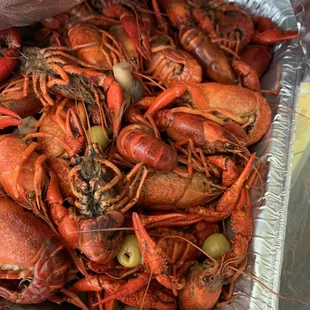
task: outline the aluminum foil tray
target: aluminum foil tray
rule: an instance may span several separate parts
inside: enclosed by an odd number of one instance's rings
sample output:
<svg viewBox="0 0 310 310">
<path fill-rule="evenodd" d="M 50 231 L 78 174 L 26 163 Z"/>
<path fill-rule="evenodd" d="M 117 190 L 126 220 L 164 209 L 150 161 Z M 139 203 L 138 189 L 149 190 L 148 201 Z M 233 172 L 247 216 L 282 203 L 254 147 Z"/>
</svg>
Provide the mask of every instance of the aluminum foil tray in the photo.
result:
<svg viewBox="0 0 310 310">
<path fill-rule="evenodd" d="M 262 89 L 273 89 L 276 85 L 277 70 L 280 69 L 281 75 L 280 79 L 281 89 L 278 97 L 266 97 L 271 105 L 273 113 L 273 122 L 266 136 L 251 150 L 257 152 L 257 156 L 263 159 L 265 163 L 261 167 L 260 172 L 261 178 L 253 187 L 251 192 L 254 216 L 254 226 L 253 237 L 249 248 L 247 273 L 251 274 L 264 283 L 273 291 L 279 292 L 284 247 L 288 209 L 288 203 L 291 173 L 290 175 L 293 150 L 292 146 L 295 130 L 295 113 L 299 89 L 299 85 L 306 68 L 305 50 L 300 39 L 284 43 L 275 47 L 275 54 L 269 70 L 262 79 Z M 245 276 L 241 276 L 237 282 L 235 290 L 241 295 L 233 302 L 223 309 L 247 310 L 267 310 L 278 309 L 278 298 L 263 287 L 256 281 L 252 280 Z M 283 29 L 293 29 L 302 28 L 296 17 L 292 4 L 289 0 L 236 0 L 244 10 L 255 15 L 269 17 Z M 69 310 L 77 308 L 67 304 L 59 305 L 47 303 L 39 305 L 14 305 L 0 299 L 0 310 L 45 310 L 58 309 Z M 299 12 L 303 11 L 302 0 L 296 0 L 294 4 Z M 124 306 L 123 309 L 138 309 Z"/>
</svg>

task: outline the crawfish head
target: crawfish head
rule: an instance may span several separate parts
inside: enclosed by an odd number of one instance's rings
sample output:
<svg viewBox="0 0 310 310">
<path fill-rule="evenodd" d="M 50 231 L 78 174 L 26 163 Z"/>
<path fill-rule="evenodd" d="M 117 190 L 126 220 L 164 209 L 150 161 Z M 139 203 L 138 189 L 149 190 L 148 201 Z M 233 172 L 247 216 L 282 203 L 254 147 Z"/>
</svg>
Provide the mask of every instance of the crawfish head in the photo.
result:
<svg viewBox="0 0 310 310">
<path fill-rule="evenodd" d="M 183 290 L 180 291 L 179 296 L 179 303 L 180 309 L 186 309 L 205 310 L 212 309 L 218 300 L 222 290 L 223 282 L 224 278 L 222 274 L 216 274 L 210 275 L 210 266 L 206 264 L 201 264 L 197 263 L 191 267 L 187 273 L 186 278 L 186 284 Z"/>
<path fill-rule="evenodd" d="M 57 84 L 56 82 L 53 86 L 48 88 L 50 92 L 60 94 L 68 98 L 82 100 L 93 105 L 97 99 L 104 100 L 105 98 L 104 94 L 97 86 L 97 84 L 102 82 L 105 77 L 105 75 L 94 77 L 87 76 L 87 73 L 79 72 L 71 72 L 68 68 L 64 69 L 65 66 L 63 62 L 69 67 L 73 64 L 76 70 L 76 63 L 70 60 L 70 54 L 61 58 L 61 62 L 57 59 L 54 58 L 54 54 L 58 52 L 57 50 L 50 49 L 42 49 L 35 47 L 25 47 L 22 51 L 23 57 L 21 67 L 21 71 L 27 75 L 32 75 L 32 77 L 39 75 L 42 80 L 57 78 L 57 76 L 63 78 L 58 74 L 61 73 L 68 76 L 69 81 L 66 83 Z"/>
<path fill-rule="evenodd" d="M 87 147 L 86 153 L 80 165 L 76 166 L 73 170 L 71 181 L 71 186 L 77 198 L 76 205 L 79 209 L 81 214 L 91 218 L 97 217 L 105 213 L 112 204 L 113 200 L 118 197 L 116 190 L 113 186 L 106 186 L 110 183 L 114 176 L 112 171 L 106 166 L 97 161 L 95 158 L 101 156 L 94 146 L 91 145 Z"/>
<path fill-rule="evenodd" d="M 23 57 L 22 58 L 21 71 L 27 74 L 28 73 L 46 73 L 48 72 L 48 68 L 46 63 L 46 59 L 44 58 L 44 54 L 42 53 L 42 49 L 35 47 L 25 47 L 22 49 L 22 53 Z"/>
<path fill-rule="evenodd" d="M 95 84 L 91 79 L 81 75 L 69 75 L 70 84 L 66 85 L 56 85 L 52 87 L 53 92 L 59 93 L 67 97 L 72 99 L 76 99 L 84 101 L 90 104 L 94 104 L 96 100 L 95 93 L 97 92 L 99 97 L 101 101 L 105 100 L 105 97 L 103 93 Z"/>
</svg>

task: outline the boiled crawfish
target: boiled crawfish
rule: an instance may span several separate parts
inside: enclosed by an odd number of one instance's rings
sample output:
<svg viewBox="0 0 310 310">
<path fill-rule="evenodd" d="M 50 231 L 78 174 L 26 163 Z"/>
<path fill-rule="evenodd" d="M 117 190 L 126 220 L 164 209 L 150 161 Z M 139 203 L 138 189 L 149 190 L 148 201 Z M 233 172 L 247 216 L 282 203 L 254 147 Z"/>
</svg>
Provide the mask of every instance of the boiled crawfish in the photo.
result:
<svg viewBox="0 0 310 310">
<path fill-rule="evenodd" d="M 79 113 L 79 106 L 77 103 L 77 108 L 71 105 L 71 108 L 68 103 L 68 99 L 65 98 L 57 102 L 57 107 L 52 107 L 42 115 L 39 121 L 37 122 L 36 127 L 39 127 L 39 132 L 37 133 L 28 134 L 24 139 L 27 140 L 31 138 L 37 138 L 39 152 L 46 155 L 51 158 L 54 158 L 66 155 L 70 157 L 76 156 L 84 150 L 86 140 L 84 132 L 82 128 L 82 124 L 80 120 L 83 117 L 78 117 L 77 113 Z"/>
<path fill-rule="evenodd" d="M 124 29 L 133 41 L 136 47 L 140 53 L 145 59 L 149 59 L 150 55 L 150 47 L 148 39 L 148 31 L 151 27 L 152 21 L 152 15 L 146 12 L 146 6 L 144 1 L 140 1 L 139 4 L 129 1 L 124 2 L 117 0 L 110 0 L 106 1 L 100 1 L 100 3 L 94 1 L 93 5 L 96 9 L 100 11 L 103 17 L 101 18 L 112 18 L 120 21 Z"/>
<path fill-rule="evenodd" d="M 173 172 L 171 172 L 164 174 L 160 172 L 154 172 L 149 174 L 144 183 L 138 203 L 138 205 L 155 210 L 158 209 L 162 210 L 187 209 L 199 205 L 206 204 L 214 199 L 223 193 L 223 189 L 206 177 L 204 173 L 194 172 L 191 178 L 185 178 L 180 176 Z"/>
<path fill-rule="evenodd" d="M 209 259 L 207 259 L 201 264 L 197 263 L 191 267 L 187 275 L 186 284 L 184 288 L 180 293 L 178 302 L 181 309 L 212 309 L 214 305 L 223 306 L 229 303 L 238 295 L 232 296 L 235 282 L 241 273 L 246 267 L 247 263 L 247 259 L 246 255 L 249 242 L 252 237 L 253 215 L 249 192 L 249 188 L 254 180 L 255 175 L 253 173 L 241 191 L 238 203 L 231 214 L 231 224 L 234 235 L 234 239 L 231 241 L 232 245 L 231 250 L 227 252 L 220 258 L 221 262 Z M 225 281 L 229 285 L 229 289 L 228 293 L 223 294 L 225 300 L 221 302 L 218 301 L 223 289 Z M 207 299 L 208 304 L 205 303 Z"/>
<path fill-rule="evenodd" d="M 17 89 L 18 90 L 22 91 L 24 84 L 24 77 L 16 78 L 9 80 L 0 94 L 0 106 L 5 107 L 18 114 L 22 118 L 29 116 L 34 116 L 39 113 L 42 109 L 42 104 L 38 98 L 37 98 L 35 93 L 32 87 L 32 83 L 30 83 L 28 93 L 25 97 L 22 92 L 19 93 L 20 97 L 17 93 Z M 12 83 L 14 86 L 14 91 L 10 91 Z"/>
<path fill-rule="evenodd" d="M 123 92 L 119 84 L 115 82 L 112 77 L 100 72 L 83 68 L 78 65 L 82 65 L 87 68 L 91 66 L 65 52 L 68 48 L 53 47 L 42 49 L 34 47 L 24 48 L 25 61 L 21 69 L 25 76 L 23 88 L 16 90 L 14 82 L 2 95 L 2 100 L 6 100 L 8 95 L 10 99 L 27 97 L 29 89 L 29 83 L 31 78 L 34 91 L 37 97 L 42 103 L 45 109 L 56 104 L 55 95 L 62 95 L 68 98 L 81 100 L 88 104 L 93 105 L 99 112 L 100 120 L 100 124 L 106 131 L 110 121 L 112 123 L 116 136 L 120 121 L 120 112 L 124 103 L 123 98 Z M 109 109 L 112 115 L 111 120 L 107 119 L 104 109 Z M 101 103 L 106 101 L 106 106 Z M 112 96 L 116 96 L 116 101 Z M 109 135 L 105 133 L 106 137 Z"/>
<path fill-rule="evenodd" d="M 120 24 L 113 26 L 109 28 L 108 32 L 117 40 L 123 57 L 125 57 L 126 61 L 132 64 L 133 68 L 137 71 L 139 71 L 142 67 L 142 57 L 135 45 L 134 42 L 128 34 L 124 29 L 124 27 Z"/>
<path fill-rule="evenodd" d="M 42 210 L 45 210 L 42 193 L 47 182 L 47 176 L 44 169 L 44 163 L 46 159 L 46 155 L 40 155 L 35 152 L 36 143 L 32 143 L 28 146 L 18 135 L 12 134 L 0 136 L 0 182 L 5 191 L 10 197 L 23 206 L 34 211 L 37 214 L 42 214 Z"/>
<path fill-rule="evenodd" d="M 193 114 L 200 114 L 209 119 L 229 129 L 231 133 L 240 139 L 245 140 L 246 145 L 250 145 L 260 140 L 267 131 L 271 122 L 271 110 L 269 105 L 263 96 L 259 93 L 238 86 L 228 85 L 223 85 L 216 83 L 204 83 L 200 84 L 190 84 L 192 85 L 179 84 L 161 93 L 158 97 L 146 98 L 142 99 L 137 105 L 144 107 L 150 106 L 144 116 L 152 114 L 156 111 L 173 103 L 176 98 L 186 95 L 184 99 L 192 105 L 196 110 L 181 108 L 172 110 L 176 112 L 189 112 Z"/>
<path fill-rule="evenodd" d="M 110 68 L 111 69 L 113 65 L 120 62 L 125 61 L 125 59 L 121 53 L 121 48 L 119 44 L 113 36 L 109 34 L 109 32 L 101 30 L 95 26 L 91 25 L 83 24 L 77 24 L 68 30 L 68 38 L 73 49 L 75 49 L 77 54 L 78 58 L 88 64 L 104 69 Z"/>
<path fill-rule="evenodd" d="M 47 226 L 31 213 L 25 211 L 13 201 L 5 198 L 0 198 L 0 227 L 2 239 L 0 250 L 1 254 L 0 265 L 1 273 L 0 278 L 7 281 L 1 280 L 0 291 L 0 296 L 15 303 L 28 304 L 33 304 L 40 303 L 55 296 L 58 291 L 63 288 L 68 278 L 71 263 L 69 257 L 63 244 L 53 233 L 48 226 Z M 21 289 L 13 290 L 6 285 L 9 280 L 30 279 L 28 286 L 25 282 L 21 285 Z"/>
<path fill-rule="evenodd" d="M 131 278 L 130 277 L 127 283 L 125 279 L 114 280 L 105 275 L 96 275 L 83 279 L 76 283 L 74 285 L 70 290 L 74 292 L 84 292 L 82 291 L 98 292 L 105 291 L 105 298 L 97 303 L 92 306 L 94 306 L 113 301 L 118 300 L 127 305 L 135 307 L 145 307 L 153 309 L 172 310 L 176 310 L 176 298 L 164 287 L 154 280 L 149 283 L 150 279 L 150 274 L 146 272 L 138 274 Z M 114 307 L 114 301 L 113 304 L 109 305 L 109 309 Z"/>
<path fill-rule="evenodd" d="M 144 187 L 141 194 L 141 200 L 140 204 L 151 209 L 162 209 L 167 210 L 182 209 L 194 215 L 202 218 L 209 223 L 213 223 L 228 218 L 238 203 L 240 194 L 242 192 L 244 185 L 250 174 L 255 157 L 254 153 L 238 178 L 227 190 L 219 189 L 217 185 L 212 183 L 206 178 L 204 174 L 199 175 L 194 172 L 192 180 L 188 180 L 171 175 L 164 176 L 156 175 L 150 176 L 146 179 Z M 220 195 L 218 194 L 222 194 L 216 202 L 208 203 Z M 200 189 L 208 188 L 209 192 L 201 192 Z M 180 221 L 184 221 L 181 216 Z M 180 216 L 176 213 L 176 217 Z M 173 215 L 168 216 L 173 218 Z"/>
<path fill-rule="evenodd" d="M 94 262 L 107 263 L 116 256 L 120 248 L 123 236 L 122 231 L 112 231 L 108 228 L 118 228 L 122 225 L 124 220 L 123 213 L 135 205 L 137 200 L 147 173 L 148 172 L 139 165 L 133 169 L 130 174 L 125 177 L 119 169 L 111 162 L 103 158 L 100 152 L 95 145 L 88 145 L 85 156 L 82 161 L 70 170 L 68 177 L 72 192 L 75 197 L 75 202 L 79 215 L 71 215 L 68 209 L 64 207 L 62 198 L 57 187 L 57 177 L 50 171 L 51 179 L 48 194 L 51 213 L 60 233 L 68 245 L 72 249 L 78 249 Z M 139 183 L 138 187 L 135 186 Z"/>
<path fill-rule="evenodd" d="M 235 84 L 237 81 L 235 74 L 239 75 L 243 86 L 256 90 L 260 90 L 260 86 L 258 80 L 255 70 L 251 70 L 251 65 L 248 66 L 242 62 L 239 56 L 240 52 L 251 42 L 262 44 L 273 45 L 279 42 L 295 38 L 299 35 L 297 31 L 283 31 L 267 18 L 261 17 L 251 17 L 235 5 L 231 3 L 227 3 L 223 1 L 198 1 L 174 0 L 166 1 L 160 0 L 158 5 L 156 0 L 151 1 L 160 25 L 164 22 L 158 7 L 160 7 L 166 12 L 172 24 L 179 29 L 179 38 L 183 48 L 192 54 L 200 63 L 204 71 L 205 77 L 210 78 L 214 81 L 226 84 Z"/>
<path fill-rule="evenodd" d="M 152 55 L 150 60 L 145 60 L 145 65 L 146 69 L 145 74 L 151 74 L 153 78 L 157 79 L 166 86 L 169 87 L 174 84 L 182 82 L 187 83 L 200 83 L 202 79 L 202 70 L 198 62 L 189 54 L 182 50 L 177 48 L 170 37 L 162 34 L 154 34 L 150 39 Z"/>
<path fill-rule="evenodd" d="M 144 163 L 147 167 L 156 169 L 160 171 L 167 172 L 174 170 L 177 164 L 177 153 L 172 147 L 165 143 L 157 137 L 154 134 L 149 128 L 141 124 L 131 124 L 122 129 L 117 140 L 117 150 L 123 157 L 131 163 Z"/>
</svg>

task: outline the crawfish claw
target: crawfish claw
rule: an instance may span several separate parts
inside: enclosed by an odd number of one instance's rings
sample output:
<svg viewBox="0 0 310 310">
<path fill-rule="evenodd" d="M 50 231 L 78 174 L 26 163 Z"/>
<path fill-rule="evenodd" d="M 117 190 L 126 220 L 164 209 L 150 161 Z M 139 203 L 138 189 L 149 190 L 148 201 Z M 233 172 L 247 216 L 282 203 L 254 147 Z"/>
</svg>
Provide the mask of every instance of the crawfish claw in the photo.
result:
<svg viewBox="0 0 310 310">
<path fill-rule="evenodd" d="M 168 275 L 168 261 L 166 253 L 159 247 L 155 243 L 149 235 L 144 227 L 138 214 L 134 212 L 132 215 L 133 225 L 137 239 L 139 244 L 140 250 L 143 256 L 145 264 L 152 273 L 156 278 L 158 282 L 167 288 L 172 289 L 177 296 L 176 292 L 184 287 L 185 283 L 184 278 L 179 281 L 174 277 Z"/>
<path fill-rule="evenodd" d="M 0 107 L 0 115 L 1 113 L 0 120 L 0 129 L 2 129 L 11 126 L 17 126 L 21 125 L 22 121 L 21 117 L 16 113 L 6 108 L 2 107 Z"/>
</svg>

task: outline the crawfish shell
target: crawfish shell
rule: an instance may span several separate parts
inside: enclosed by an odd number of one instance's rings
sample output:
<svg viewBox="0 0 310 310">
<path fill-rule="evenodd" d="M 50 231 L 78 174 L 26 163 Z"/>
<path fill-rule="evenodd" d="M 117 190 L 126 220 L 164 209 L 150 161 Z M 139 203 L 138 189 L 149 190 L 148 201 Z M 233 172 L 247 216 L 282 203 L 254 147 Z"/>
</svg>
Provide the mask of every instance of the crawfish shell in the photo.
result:
<svg viewBox="0 0 310 310">
<path fill-rule="evenodd" d="M 183 178 L 172 172 L 164 174 L 159 172 L 155 172 L 147 176 L 139 200 L 137 204 L 148 208 L 165 209 L 173 209 L 175 208 L 184 209 L 207 203 L 217 197 L 222 192 L 202 173 L 194 172 L 192 177 L 188 178 Z"/>
</svg>

